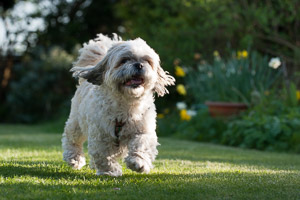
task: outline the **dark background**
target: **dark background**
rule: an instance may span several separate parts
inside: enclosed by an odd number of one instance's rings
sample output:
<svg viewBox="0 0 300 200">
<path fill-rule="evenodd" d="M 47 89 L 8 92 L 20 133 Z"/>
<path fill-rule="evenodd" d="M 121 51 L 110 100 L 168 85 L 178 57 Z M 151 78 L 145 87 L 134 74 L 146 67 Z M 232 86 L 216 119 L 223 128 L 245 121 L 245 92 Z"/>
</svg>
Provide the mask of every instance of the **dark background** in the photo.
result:
<svg viewBox="0 0 300 200">
<path fill-rule="evenodd" d="M 254 50 L 266 55 L 279 57 L 286 63 L 289 80 L 298 81 L 297 76 L 299 72 L 300 44 L 299 25 L 300 21 L 299 0 L 243 0 L 239 1 L 227 0 L 214 0 L 210 1 L 196 0 L 174 0 L 170 1 L 160 0 L 97 0 L 23 1 L 6 0 L 0 2 L 0 17 L 3 22 L 4 38 L 1 45 L 0 54 L 0 122 L 14 122 L 31 123 L 55 119 L 61 116 L 67 116 L 71 97 L 75 89 L 76 81 L 72 79 L 69 69 L 76 58 L 78 50 L 83 43 L 96 37 L 97 33 L 108 34 L 117 33 L 125 39 L 142 38 L 157 51 L 161 58 L 163 68 L 174 74 L 174 60 L 179 59 L 181 64 L 188 68 L 195 65 L 195 54 L 200 55 L 202 59 L 212 60 L 214 50 L 218 50 L 223 57 L 229 56 L 233 50 L 241 49 Z M 173 93 L 171 87 L 171 94 L 166 98 L 161 98 L 157 103 L 159 111 L 166 103 L 174 105 L 181 97 Z M 29 3 L 35 9 L 21 17 L 13 13 L 17 6 L 21 7 Z M 31 23 L 37 19 L 42 20 L 42 25 L 33 29 Z"/>
</svg>

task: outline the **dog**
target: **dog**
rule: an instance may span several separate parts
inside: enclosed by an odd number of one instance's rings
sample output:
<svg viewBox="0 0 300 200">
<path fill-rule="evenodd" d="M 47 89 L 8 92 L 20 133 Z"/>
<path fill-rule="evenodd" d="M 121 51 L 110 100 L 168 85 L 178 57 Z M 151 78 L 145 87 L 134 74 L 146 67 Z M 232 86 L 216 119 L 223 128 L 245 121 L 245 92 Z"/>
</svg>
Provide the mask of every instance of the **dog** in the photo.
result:
<svg viewBox="0 0 300 200">
<path fill-rule="evenodd" d="M 122 168 L 118 161 L 123 157 L 127 167 L 134 171 L 142 173 L 149 173 L 151 168 L 153 168 L 153 162 L 158 153 L 157 147 L 159 144 L 157 140 L 156 129 L 156 108 L 154 102 L 155 93 L 159 96 L 163 96 L 168 93 L 167 86 L 174 85 L 175 79 L 166 71 L 161 68 L 159 55 L 144 41 L 140 38 L 124 41 L 120 37 L 115 34 L 110 38 L 102 34 L 98 34 L 96 39 L 88 41 L 79 51 L 79 56 L 72 69 L 73 76 L 79 78 L 79 84 L 72 101 L 69 117 L 65 125 L 64 132 L 62 137 L 63 159 L 71 166 L 75 169 L 81 169 L 86 163 L 83 151 L 83 143 L 88 139 L 88 152 L 90 156 L 90 167 L 96 170 L 97 175 L 122 176 Z"/>
</svg>

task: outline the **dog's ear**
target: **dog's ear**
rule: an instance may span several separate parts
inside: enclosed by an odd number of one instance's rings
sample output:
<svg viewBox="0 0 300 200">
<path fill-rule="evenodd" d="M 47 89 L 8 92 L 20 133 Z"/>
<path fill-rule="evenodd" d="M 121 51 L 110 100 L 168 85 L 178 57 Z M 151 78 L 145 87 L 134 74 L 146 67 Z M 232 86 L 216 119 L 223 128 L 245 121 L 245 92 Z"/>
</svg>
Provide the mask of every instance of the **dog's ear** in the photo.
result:
<svg viewBox="0 0 300 200">
<path fill-rule="evenodd" d="M 160 67 L 162 66 L 158 66 L 157 70 L 158 76 L 158 78 L 154 88 L 155 92 L 159 95 L 157 96 L 164 96 L 167 92 L 167 94 L 169 93 L 166 87 L 167 86 L 174 85 L 175 83 L 175 78 L 173 76 L 169 75 L 169 72 L 165 71 Z"/>
<path fill-rule="evenodd" d="M 105 56 L 99 63 L 94 66 L 78 67 L 74 67 L 69 71 L 73 72 L 73 77 L 82 78 L 86 79 L 89 82 L 95 85 L 101 85 L 103 82 L 104 78 L 104 74 L 106 70 L 106 67 L 107 59 Z"/>
</svg>

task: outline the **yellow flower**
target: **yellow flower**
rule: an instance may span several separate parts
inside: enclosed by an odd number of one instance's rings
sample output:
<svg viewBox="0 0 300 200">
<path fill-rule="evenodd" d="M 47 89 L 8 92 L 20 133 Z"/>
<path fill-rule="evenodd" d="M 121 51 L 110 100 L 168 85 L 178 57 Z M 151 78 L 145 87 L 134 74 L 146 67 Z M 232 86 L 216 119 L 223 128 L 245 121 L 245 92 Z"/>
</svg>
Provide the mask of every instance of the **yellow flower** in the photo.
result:
<svg viewBox="0 0 300 200">
<path fill-rule="evenodd" d="M 214 57 L 220 57 L 220 55 L 218 51 L 216 49 L 213 53 Z"/>
<path fill-rule="evenodd" d="M 176 88 L 177 92 L 181 95 L 186 95 L 186 90 L 183 84 L 178 84 Z"/>
<path fill-rule="evenodd" d="M 245 50 L 242 51 L 242 56 L 243 58 L 247 58 L 248 56 L 248 52 Z"/>
<path fill-rule="evenodd" d="M 242 54 L 241 51 L 238 51 L 237 54 L 237 59 L 241 59 L 242 56 L 240 55 Z"/>
<path fill-rule="evenodd" d="M 219 52 L 216 50 L 213 52 L 214 58 L 216 61 L 220 61 L 221 59 Z"/>
<path fill-rule="evenodd" d="M 158 115 L 157 113 L 157 118 L 160 119 L 164 118 L 164 114 L 160 113 Z"/>
<path fill-rule="evenodd" d="M 182 67 L 178 66 L 175 66 L 175 75 L 179 77 L 184 77 L 185 75 L 185 73 Z"/>
<path fill-rule="evenodd" d="M 297 100 L 300 100 L 300 91 L 298 89 L 296 93 Z"/>
<path fill-rule="evenodd" d="M 180 109 L 180 116 L 181 120 L 186 120 L 187 121 L 191 119 L 191 118 L 190 114 L 189 116 L 186 109 L 182 109 L 181 111 Z"/>
<path fill-rule="evenodd" d="M 237 54 L 237 59 L 247 58 L 248 56 L 248 52 L 245 50 L 241 51 L 238 51 Z"/>
</svg>

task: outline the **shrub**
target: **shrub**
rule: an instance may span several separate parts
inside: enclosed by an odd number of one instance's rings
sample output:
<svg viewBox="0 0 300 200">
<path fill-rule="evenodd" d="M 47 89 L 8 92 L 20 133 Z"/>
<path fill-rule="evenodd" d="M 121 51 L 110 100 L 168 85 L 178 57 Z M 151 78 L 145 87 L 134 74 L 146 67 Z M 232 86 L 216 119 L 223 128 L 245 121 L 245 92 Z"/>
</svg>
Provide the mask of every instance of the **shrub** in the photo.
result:
<svg viewBox="0 0 300 200">
<path fill-rule="evenodd" d="M 262 150 L 290 151 L 292 150 L 300 153 L 300 107 L 292 108 L 285 109 L 285 112 L 275 115 L 260 113 L 255 110 L 246 115 L 241 119 L 230 122 L 227 129 L 223 134 L 222 144 L 237 146 L 245 148 L 250 148 Z"/>
<path fill-rule="evenodd" d="M 266 98 L 258 105 L 253 108 L 241 118 L 234 120 L 228 124 L 227 130 L 223 133 L 222 144 L 263 150 L 292 151 L 300 152 L 300 107 L 296 105 L 292 106 L 287 105 L 288 102 L 278 98 L 278 96 L 270 96 Z"/>
<path fill-rule="evenodd" d="M 234 118 L 227 119 L 221 118 L 212 118 L 209 114 L 207 108 L 199 107 L 196 115 L 189 114 L 188 106 L 183 102 L 179 102 L 177 106 L 178 110 L 166 115 L 158 115 L 164 118 L 158 119 L 158 134 L 161 136 L 171 136 L 179 138 L 204 142 L 209 142 L 240 147 L 271 151 L 290 151 L 300 153 L 300 91 L 297 91 L 293 83 L 289 89 L 276 90 L 270 91 L 261 97 L 260 101 L 246 112 Z M 195 113 L 196 108 L 194 104 L 192 107 Z M 184 115 L 189 115 L 188 117 Z"/>
<path fill-rule="evenodd" d="M 26 123 L 39 121 L 43 119 L 48 119 L 62 112 L 62 110 L 69 107 L 70 97 L 75 89 L 75 82 L 69 72 L 74 57 L 58 47 L 55 47 L 47 51 L 41 48 L 36 48 L 32 55 L 25 55 L 22 62 L 14 66 L 14 72 L 13 70 L 14 77 L 10 84 L 10 89 L 4 104 L 0 106 L 1 118 L 1 122 L 26 122 Z"/>
<path fill-rule="evenodd" d="M 206 142 L 221 143 L 221 135 L 225 128 L 226 130 L 226 123 L 221 119 L 215 119 L 211 117 L 208 112 L 207 108 L 201 108 L 196 115 L 187 120 L 184 118 L 180 118 L 180 111 L 175 111 L 162 119 L 158 119 L 158 129 L 157 131 L 159 136 L 172 136 L 183 139 L 199 141 Z"/>
</svg>

